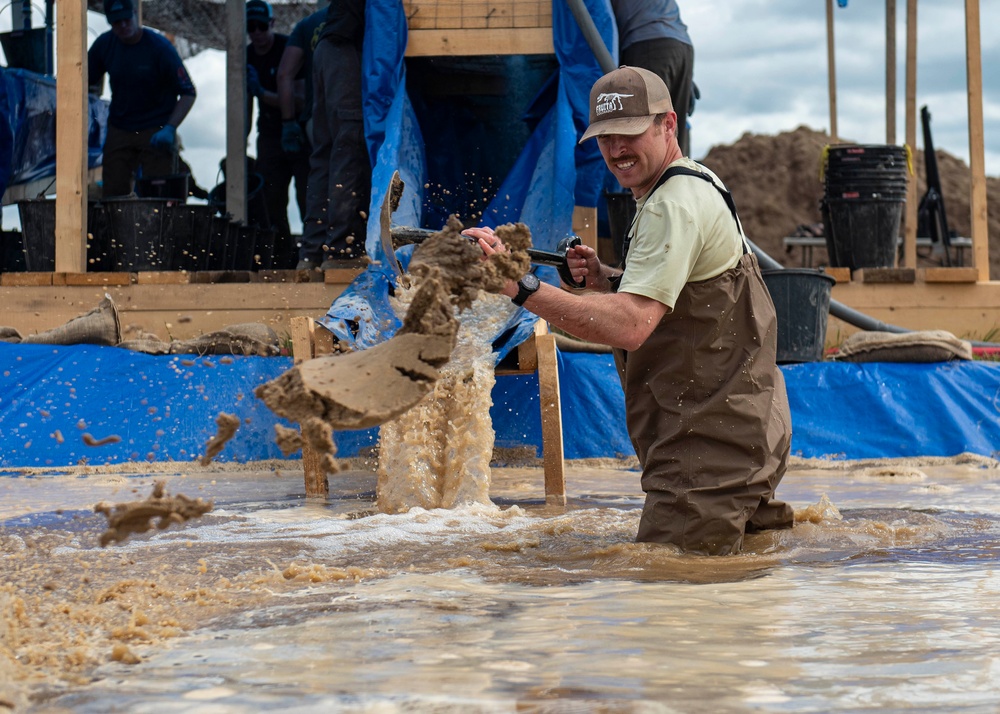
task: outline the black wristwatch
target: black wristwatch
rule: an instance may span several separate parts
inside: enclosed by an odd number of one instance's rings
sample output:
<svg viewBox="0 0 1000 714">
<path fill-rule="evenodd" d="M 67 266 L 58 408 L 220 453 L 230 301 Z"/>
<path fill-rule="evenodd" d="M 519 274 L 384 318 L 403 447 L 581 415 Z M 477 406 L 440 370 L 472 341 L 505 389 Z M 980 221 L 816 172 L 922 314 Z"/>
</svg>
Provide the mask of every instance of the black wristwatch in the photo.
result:
<svg viewBox="0 0 1000 714">
<path fill-rule="evenodd" d="M 518 294 L 511 299 L 514 304 L 521 307 L 530 295 L 534 294 L 538 290 L 541 283 L 538 277 L 534 274 L 529 272 L 522 279 L 518 281 Z"/>
</svg>

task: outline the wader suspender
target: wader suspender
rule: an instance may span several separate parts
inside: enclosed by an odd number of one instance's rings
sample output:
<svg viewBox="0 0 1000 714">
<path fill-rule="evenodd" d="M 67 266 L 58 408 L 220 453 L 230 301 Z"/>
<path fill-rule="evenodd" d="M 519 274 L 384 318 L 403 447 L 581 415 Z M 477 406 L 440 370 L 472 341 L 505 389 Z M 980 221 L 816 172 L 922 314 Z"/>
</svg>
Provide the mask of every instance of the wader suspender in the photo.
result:
<svg viewBox="0 0 1000 714">
<path fill-rule="evenodd" d="M 730 210 L 742 239 L 744 235 L 742 227 L 738 217 L 734 201 L 730 192 L 719 186 L 708 174 L 682 166 L 675 166 L 666 170 L 650 193 L 654 192 L 669 179 L 674 176 L 681 175 L 693 176 L 705 180 L 720 192 Z M 631 240 L 632 231 L 640 213 L 637 212 L 627 232 L 622 253 L 622 266 L 624 267 Z M 745 240 L 742 240 L 744 255 L 750 252 Z"/>
</svg>

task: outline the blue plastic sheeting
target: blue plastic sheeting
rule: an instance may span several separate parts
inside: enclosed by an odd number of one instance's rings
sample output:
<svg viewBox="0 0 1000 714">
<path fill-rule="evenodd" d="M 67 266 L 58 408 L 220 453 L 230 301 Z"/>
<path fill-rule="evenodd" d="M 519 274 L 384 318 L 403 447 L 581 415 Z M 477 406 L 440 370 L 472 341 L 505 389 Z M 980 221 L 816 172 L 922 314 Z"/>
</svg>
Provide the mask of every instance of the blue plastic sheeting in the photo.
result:
<svg viewBox="0 0 1000 714">
<path fill-rule="evenodd" d="M 28 182 L 55 175 L 55 135 L 56 83 L 54 78 L 21 69 L 0 68 L 0 196 L 12 185 Z M 109 103 L 94 96 L 89 96 L 88 164 L 91 169 L 101 164 L 102 148 L 106 132 Z"/>
<path fill-rule="evenodd" d="M 48 467 L 150 460 L 188 461 L 199 458 L 216 430 L 215 418 L 221 411 L 237 415 L 242 424 L 216 460 L 242 462 L 283 458 L 274 441 L 274 425 L 294 426 L 274 416 L 253 394 L 254 388 L 291 368 L 290 358 L 153 356 L 111 347 L 82 346 L 0 345 L 0 467 Z M 1000 365 L 972 362 L 928 364 L 865 364 L 817 363 L 783 367 L 793 412 L 793 455 L 850 459 L 917 456 L 952 456 L 967 452 L 1000 457 Z M 624 425 L 624 399 L 610 354 L 558 353 L 565 457 L 570 459 L 630 456 L 633 452 Z M 534 447 L 542 453 L 537 375 L 498 376 L 491 411 L 498 447 Z M 353 457 L 376 444 L 378 429 L 335 433 L 340 456 Z M 83 434 L 99 439 L 114 435 L 122 441 L 87 447 Z"/>
<path fill-rule="evenodd" d="M 784 367 L 793 418 L 793 453 L 804 457 L 859 458 L 930 456 L 951 456 L 966 452 L 1000 458 L 1000 364 L 979 362 L 954 362 L 927 364 L 878 363 L 855 364 L 835 363 L 810 363 Z"/>
</svg>

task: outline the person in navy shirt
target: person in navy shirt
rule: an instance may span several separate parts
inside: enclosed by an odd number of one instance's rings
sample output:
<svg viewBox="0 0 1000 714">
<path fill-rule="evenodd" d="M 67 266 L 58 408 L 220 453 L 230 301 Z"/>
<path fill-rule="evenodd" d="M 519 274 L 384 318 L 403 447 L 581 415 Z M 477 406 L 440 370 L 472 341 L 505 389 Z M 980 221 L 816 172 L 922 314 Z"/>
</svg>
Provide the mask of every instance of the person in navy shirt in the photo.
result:
<svg viewBox="0 0 1000 714">
<path fill-rule="evenodd" d="M 139 175 L 146 178 L 177 173 L 178 162 L 176 130 L 193 106 L 196 96 L 195 87 L 175 48 L 163 35 L 142 26 L 137 20 L 131 0 L 105 0 L 105 15 L 112 29 L 97 38 L 88 50 L 88 84 L 92 93 L 101 95 L 105 73 L 110 77 L 111 98 L 107 134 L 103 150 L 103 197 L 120 196 L 132 193 L 133 180 Z"/>
</svg>

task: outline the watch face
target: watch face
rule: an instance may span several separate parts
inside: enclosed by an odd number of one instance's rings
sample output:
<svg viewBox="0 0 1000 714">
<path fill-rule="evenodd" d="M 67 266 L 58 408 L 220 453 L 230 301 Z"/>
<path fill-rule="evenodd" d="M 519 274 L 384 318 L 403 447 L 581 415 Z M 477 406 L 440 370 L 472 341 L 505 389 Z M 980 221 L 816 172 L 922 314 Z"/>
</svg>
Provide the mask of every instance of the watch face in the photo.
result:
<svg viewBox="0 0 1000 714">
<path fill-rule="evenodd" d="M 540 281 L 538 277 L 534 274 L 529 272 L 521 279 L 522 284 L 523 282 L 524 287 L 530 290 L 535 290 L 540 286 Z"/>
</svg>

